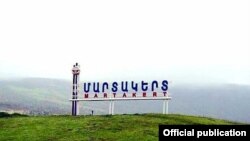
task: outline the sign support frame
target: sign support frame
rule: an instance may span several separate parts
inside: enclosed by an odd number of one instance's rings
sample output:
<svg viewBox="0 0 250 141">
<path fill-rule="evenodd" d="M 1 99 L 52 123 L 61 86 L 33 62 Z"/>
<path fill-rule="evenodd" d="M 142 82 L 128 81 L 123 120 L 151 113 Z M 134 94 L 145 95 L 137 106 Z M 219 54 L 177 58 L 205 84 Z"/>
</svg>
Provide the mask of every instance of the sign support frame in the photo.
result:
<svg viewBox="0 0 250 141">
<path fill-rule="evenodd" d="M 72 102 L 72 116 L 76 116 L 79 115 L 79 111 L 78 102 L 81 101 L 109 101 L 109 113 L 110 115 L 114 115 L 115 101 L 120 101 L 137 100 L 162 100 L 163 102 L 163 114 L 168 114 L 168 100 L 169 100 L 173 99 L 167 95 L 166 96 L 164 92 L 164 96 L 160 97 L 135 97 L 137 98 L 131 97 L 124 97 L 126 98 L 118 97 L 111 97 L 112 94 L 111 93 L 109 98 L 106 97 L 102 98 L 94 98 L 78 99 L 78 91 L 80 76 L 80 67 L 77 62 L 74 66 L 73 64 L 72 75 L 73 73 L 73 84 L 72 99 L 70 99 L 68 100 Z"/>
</svg>

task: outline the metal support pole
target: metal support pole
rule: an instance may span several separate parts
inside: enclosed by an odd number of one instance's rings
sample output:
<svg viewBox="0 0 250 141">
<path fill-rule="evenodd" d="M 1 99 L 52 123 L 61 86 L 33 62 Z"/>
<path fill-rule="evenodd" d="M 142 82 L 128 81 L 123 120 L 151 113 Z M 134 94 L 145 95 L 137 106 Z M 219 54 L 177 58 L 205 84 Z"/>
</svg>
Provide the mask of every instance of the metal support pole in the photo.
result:
<svg viewBox="0 0 250 141">
<path fill-rule="evenodd" d="M 168 114 L 168 100 L 166 100 L 166 106 L 165 111 L 166 109 L 165 114 Z"/>
<path fill-rule="evenodd" d="M 168 114 L 168 100 L 163 100 L 163 114 Z"/>
<path fill-rule="evenodd" d="M 109 115 L 113 114 L 112 113 L 112 101 L 109 101 Z"/>
<path fill-rule="evenodd" d="M 112 101 L 112 111 L 111 115 L 114 115 L 114 103 L 116 102 Z"/>
<path fill-rule="evenodd" d="M 165 114 L 165 100 L 163 100 L 163 114 Z"/>
<path fill-rule="evenodd" d="M 75 75 L 76 79 L 75 77 L 75 98 L 77 101 L 78 96 L 77 98 L 77 90 L 78 92 L 77 88 L 78 86 L 77 83 L 78 77 L 79 76 Z M 75 116 L 76 116 L 78 112 L 77 109 L 77 102 L 76 100 L 75 102 L 75 107 L 74 108 L 75 112 Z"/>
<path fill-rule="evenodd" d="M 76 99 L 78 99 L 78 95 L 79 89 L 78 91 L 79 85 L 79 81 L 80 77 L 79 74 L 76 74 Z M 75 112 L 76 110 L 75 114 L 78 115 L 79 115 L 79 110 L 78 101 L 75 101 Z M 79 67 L 77 63 L 76 65 L 78 67 Z"/>
<path fill-rule="evenodd" d="M 72 97 L 73 101 L 72 102 L 72 116 L 75 116 L 76 115 L 75 110 L 75 91 L 76 87 L 75 89 L 76 85 L 75 87 L 75 81 L 76 77 L 75 76 L 77 75 L 73 74 L 73 86 Z"/>
</svg>

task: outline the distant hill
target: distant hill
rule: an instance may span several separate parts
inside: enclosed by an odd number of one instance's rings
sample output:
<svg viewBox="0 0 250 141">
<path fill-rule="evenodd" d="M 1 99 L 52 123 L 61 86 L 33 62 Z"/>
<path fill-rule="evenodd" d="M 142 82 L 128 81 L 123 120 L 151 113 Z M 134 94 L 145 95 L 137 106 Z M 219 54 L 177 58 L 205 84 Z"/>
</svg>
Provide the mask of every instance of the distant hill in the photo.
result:
<svg viewBox="0 0 250 141">
<path fill-rule="evenodd" d="M 80 116 L 76 117 L 68 116 L 38 116 L 22 117 L 4 118 L 0 118 L 0 140 L 37 140 L 35 141 L 44 140 L 94 140 L 109 141 L 116 140 L 114 141 L 123 140 L 135 141 L 142 140 L 158 140 L 158 124 L 175 125 L 175 124 L 182 125 L 211 125 L 215 124 L 217 125 L 221 124 L 225 125 L 238 124 L 238 123 L 228 121 L 209 118 L 192 116 L 178 115 L 147 114 L 140 115 L 136 114 L 137 115 L 119 115 L 109 116 L 105 115 L 99 116 Z"/>
<path fill-rule="evenodd" d="M 72 96 L 71 95 L 72 89 L 71 91 L 72 85 L 70 81 L 61 80 L 57 79 L 33 78 L 24 78 L 26 79 L 0 80 L 0 111 L 3 111 L 11 113 L 15 112 L 32 115 L 37 115 L 60 114 L 71 114 L 71 104 L 69 100 Z M 105 111 L 102 107 L 103 103 L 98 103 L 95 107 L 95 112 L 101 113 Z M 84 110 L 83 112 L 88 110 L 91 108 L 87 105 L 84 105 Z"/>
<path fill-rule="evenodd" d="M 65 108 L 69 106 L 69 102 L 67 102 L 67 97 L 69 97 L 70 89 L 70 83 L 66 81 L 50 79 L 32 78 L 28 79 L 22 79 L 7 81 L 0 81 L 0 110 L 8 111 L 19 112 L 27 114 L 31 114 L 54 113 L 58 113 L 65 112 Z"/>
<path fill-rule="evenodd" d="M 169 104 L 169 112 L 173 113 L 205 116 L 230 120 L 250 123 L 250 113 L 249 109 L 250 105 L 250 86 L 244 85 L 225 84 L 215 85 L 200 85 L 191 84 L 187 85 L 169 85 L 169 92 L 173 98 Z M 70 81 L 53 79 L 35 78 L 25 78 L 27 79 L 0 80 L 0 111 L 24 113 L 24 114 L 35 115 L 62 114 L 71 114 L 71 104 L 68 100 L 71 96 L 71 91 L 72 85 Z M 141 113 L 162 113 L 162 101 L 121 101 L 115 103 L 115 113 L 121 114 L 128 113 L 126 114 Z M 93 109 L 95 114 L 108 114 L 108 102 L 80 102 L 80 114 L 90 114 Z M 83 97 L 82 93 L 80 96 Z"/>
</svg>

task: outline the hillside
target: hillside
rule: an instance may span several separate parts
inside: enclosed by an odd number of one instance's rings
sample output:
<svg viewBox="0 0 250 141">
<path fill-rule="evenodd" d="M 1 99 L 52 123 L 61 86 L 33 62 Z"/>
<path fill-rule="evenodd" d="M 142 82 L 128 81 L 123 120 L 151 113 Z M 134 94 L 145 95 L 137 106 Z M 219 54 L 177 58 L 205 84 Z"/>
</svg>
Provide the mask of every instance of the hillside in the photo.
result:
<svg viewBox="0 0 250 141">
<path fill-rule="evenodd" d="M 180 115 L 172 115 L 150 114 L 144 114 L 140 115 L 136 114 L 137 115 L 121 115 L 109 116 L 105 115 L 101 116 L 80 116 L 76 117 L 68 116 L 37 116 L 21 117 L 17 116 L 0 118 L 0 141 L 11 140 L 54 140 L 52 141 L 61 140 L 65 141 L 70 140 L 94 140 L 111 141 L 118 140 L 123 141 L 130 140 L 128 141 L 149 140 L 158 140 L 158 124 L 172 124 L 184 125 L 197 124 L 201 125 L 226 124 L 238 124 L 223 120 L 219 120 L 210 118 L 190 116 Z"/>
<path fill-rule="evenodd" d="M 55 79 L 39 78 L 25 78 L 23 79 L 0 80 L 0 112 L 6 112 L 11 113 L 15 112 L 23 114 L 34 115 L 40 115 L 61 114 L 70 114 L 71 110 L 71 104 L 69 100 L 71 97 L 71 82 L 66 80 Z M 95 112 L 99 113 L 103 113 L 105 111 L 100 107 L 103 107 L 103 103 L 95 104 L 95 109 L 94 107 Z M 90 109 L 89 105 L 85 103 L 83 111 L 84 113 Z"/>
<path fill-rule="evenodd" d="M 202 85 L 192 84 L 186 85 L 174 84 L 169 86 L 169 91 L 173 98 L 169 104 L 169 112 L 172 113 L 205 116 L 242 122 L 246 122 L 250 123 L 250 114 L 249 110 L 250 104 L 250 86 L 246 85 L 225 84 L 215 85 Z M 71 96 L 71 82 L 69 81 L 57 79 L 33 78 L 26 78 L 24 79 L 0 80 L 0 111 L 11 112 L 15 112 L 32 115 L 71 114 L 71 104 L 68 100 Z M 115 113 L 117 114 L 152 113 L 162 113 L 162 101 L 120 101 L 115 103 Z M 83 102 L 79 104 L 80 106 L 80 114 L 86 115 L 91 113 L 91 110 L 94 110 L 94 114 L 108 114 L 108 102 Z M 83 96 L 82 92 L 79 97 Z"/>
</svg>

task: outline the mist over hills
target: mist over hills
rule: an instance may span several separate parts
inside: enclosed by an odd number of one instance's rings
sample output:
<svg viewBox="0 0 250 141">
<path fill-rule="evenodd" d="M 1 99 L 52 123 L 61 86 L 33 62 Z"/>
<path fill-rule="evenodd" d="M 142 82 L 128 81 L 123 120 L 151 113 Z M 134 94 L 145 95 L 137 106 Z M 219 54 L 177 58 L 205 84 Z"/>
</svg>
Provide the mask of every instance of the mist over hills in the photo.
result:
<svg viewBox="0 0 250 141">
<path fill-rule="evenodd" d="M 250 86 L 246 85 L 227 84 L 201 85 L 189 84 L 187 85 L 169 85 L 169 91 L 173 99 L 169 102 L 169 112 L 172 113 L 206 116 L 225 119 L 250 123 L 250 109 L 249 111 L 250 103 Z M 16 112 L 34 115 L 45 114 L 71 114 L 71 104 L 69 100 L 71 97 L 71 81 L 55 79 L 35 78 L 26 78 L 24 79 L 0 80 L 0 111 Z M 162 101 L 120 101 L 115 103 L 115 113 L 121 114 L 126 113 L 162 113 Z M 80 114 L 90 114 L 93 109 L 95 114 L 108 114 L 108 102 L 80 102 Z"/>
</svg>

